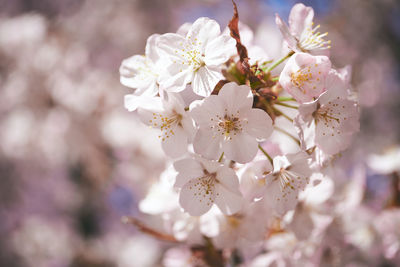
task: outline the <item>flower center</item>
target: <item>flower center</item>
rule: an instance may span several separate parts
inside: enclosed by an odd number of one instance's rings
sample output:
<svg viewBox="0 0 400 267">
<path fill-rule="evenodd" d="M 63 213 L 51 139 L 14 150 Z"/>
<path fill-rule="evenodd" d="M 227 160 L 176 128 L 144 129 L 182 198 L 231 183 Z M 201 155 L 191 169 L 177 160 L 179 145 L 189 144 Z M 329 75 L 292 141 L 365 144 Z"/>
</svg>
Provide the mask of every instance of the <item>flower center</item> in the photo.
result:
<svg viewBox="0 0 400 267">
<path fill-rule="evenodd" d="M 202 67 L 205 66 L 204 58 L 204 54 L 200 52 L 201 50 L 201 42 L 198 41 L 197 38 L 193 38 L 189 36 L 186 41 L 185 43 L 179 43 L 182 48 L 179 52 L 179 50 L 175 50 L 175 54 L 177 54 L 181 59 L 180 64 L 191 67 L 194 71 L 196 71 Z M 178 61 L 174 61 L 175 64 Z"/>
<path fill-rule="evenodd" d="M 205 201 L 208 206 L 211 206 L 214 202 L 214 198 L 219 195 L 219 193 L 215 191 L 215 184 L 219 182 L 218 181 L 216 177 L 216 173 L 210 173 L 205 170 L 204 171 L 204 176 L 200 177 L 200 178 L 189 181 L 193 184 L 190 185 L 190 190 L 194 190 L 192 191 L 194 195 L 194 196 L 198 198 L 199 202 Z"/>
<path fill-rule="evenodd" d="M 324 40 L 324 37 L 328 35 L 328 32 L 322 33 L 322 34 L 318 31 L 317 31 L 320 27 L 320 25 L 315 26 L 317 27 L 312 28 L 312 27 L 314 23 L 311 23 L 313 24 L 305 29 L 300 37 L 299 45 L 300 49 L 304 51 L 305 52 L 312 50 L 323 50 L 331 48 L 330 43 L 331 45 L 331 41 L 329 39 L 328 41 Z"/>
<path fill-rule="evenodd" d="M 153 113 L 153 118 L 149 120 L 150 126 L 153 127 L 159 128 L 161 130 L 161 134 L 158 137 L 163 141 L 164 141 L 169 138 L 175 134 L 174 130 L 176 126 L 181 126 L 182 115 L 177 113 L 174 110 L 170 116 L 169 116 L 159 113 Z"/>
<path fill-rule="evenodd" d="M 277 196 L 277 200 L 280 201 L 282 200 L 287 201 L 288 199 L 288 195 L 289 195 L 299 189 L 303 188 L 305 185 L 305 183 L 308 183 L 308 178 L 304 178 L 300 177 L 296 172 L 290 171 L 291 167 L 292 166 L 290 166 L 286 168 L 282 168 L 273 176 L 275 176 L 275 180 L 278 180 L 280 188 L 282 194 L 279 196 Z M 297 199 L 297 195 L 295 198 Z"/>
<path fill-rule="evenodd" d="M 303 68 L 298 70 L 295 72 L 291 73 L 290 78 L 291 76 L 291 81 L 293 85 L 299 88 L 301 88 L 303 87 L 305 83 L 309 83 L 312 78 L 311 68 L 309 65 L 307 68 Z M 303 90 L 303 93 L 305 93 L 305 90 Z"/>
<path fill-rule="evenodd" d="M 214 138 L 215 138 L 217 133 L 218 134 L 223 135 L 226 140 L 231 140 L 232 138 L 231 134 L 234 136 L 243 131 L 242 123 L 248 121 L 244 121 L 240 119 L 239 115 L 239 111 L 238 110 L 236 114 L 229 114 L 231 115 L 226 114 L 222 117 L 218 115 L 215 116 L 215 118 L 211 118 L 211 121 L 215 123 L 209 127 L 212 129 L 216 131 L 213 137 Z"/>
<path fill-rule="evenodd" d="M 317 110 L 313 112 L 312 116 L 315 120 L 316 125 L 319 123 L 323 123 L 326 128 L 324 129 L 332 129 L 329 131 L 329 135 L 333 136 L 336 134 L 341 134 L 340 127 L 341 120 L 346 120 L 344 109 L 345 109 L 345 106 L 341 105 L 340 106 L 339 97 L 335 100 L 329 101 L 328 104 L 321 107 L 319 103 L 317 106 Z M 323 131 L 321 135 L 327 135 L 327 132 Z"/>
</svg>

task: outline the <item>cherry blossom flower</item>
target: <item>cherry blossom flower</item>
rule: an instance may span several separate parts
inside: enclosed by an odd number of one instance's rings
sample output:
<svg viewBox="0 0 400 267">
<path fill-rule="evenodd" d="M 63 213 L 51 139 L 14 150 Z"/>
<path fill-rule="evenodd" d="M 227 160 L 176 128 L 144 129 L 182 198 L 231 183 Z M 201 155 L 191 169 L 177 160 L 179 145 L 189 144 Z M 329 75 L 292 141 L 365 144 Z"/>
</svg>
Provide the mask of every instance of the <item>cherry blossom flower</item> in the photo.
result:
<svg viewBox="0 0 400 267">
<path fill-rule="evenodd" d="M 135 111 L 141 102 L 141 96 L 153 97 L 157 95 L 159 92 L 158 78 L 161 71 L 160 68 L 160 61 L 156 46 L 156 41 L 159 36 L 158 34 L 153 34 L 148 38 L 145 50 L 145 55 L 135 55 L 122 61 L 120 68 L 120 82 L 125 86 L 136 89 L 133 94 L 129 94 L 125 96 L 125 106 L 130 111 Z"/>
<path fill-rule="evenodd" d="M 253 97 L 250 88 L 244 85 L 240 86 L 234 83 L 228 83 L 223 86 L 218 95 L 213 95 L 201 101 L 193 102 L 190 108 L 192 117 L 199 127 L 193 142 L 195 152 L 209 159 L 217 159 L 223 151 L 227 158 L 242 163 L 250 162 L 256 155 L 258 148 L 258 143 L 256 139 L 263 139 L 268 138 L 272 131 L 272 120 L 266 112 L 260 109 L 252 109 Z"/>
<path fill-rule="evenodd" d="M 214 203 L 225 215 L 231 215 L 239 211 L 242 205 L 242 197 L 239 188 L 239 184 L 238 177 L 232 169 L 217 162 L 205 160 L 200 158 L 197 159 L 188 158 L 177 161 L 173 164 L 178 173 L 176 180 L 175 186 L 181 189 L 179 198 L 179 202 L 182 208 L 192 216 L 199 216 L 209 211 Z"/>
<path fill-rule="evenodd" d="M 194 129 L 193 121 L 185 110 L 183 102 L 179 95 L 172 93 L 168 94 L 168 100 L 162 100 L 161 98 L 153 99 L 153 105 L 149 104 L 142 108 L 138 108 L 138 113 L 141 120 L 146 124 L 153 128 L 158 128 L 161 132 L 159 136 L 158 136 L 162 143 L 162 148 L 167 155 L 171 157 L 178 157 L 187 152 L 188 145 L 188 141 L 193 136 L 195 128 Z"/>
<path fill-rule="evenodd" d="M 290 13 L 289 18 L 289 27 L 276 13 L 276 22 L 283 36 L 283 37 L 289 48 L 296 52 L 304 52 L 319 55 L 324 54 L 322 55 L 328 54 L 328 50 L 330 47 L 331 40 L 327 41 L 323 39 L 329 34 L 326 32 L 321 34 L 318 30 L 320 25 L 313 27 L 313 23 L 314 11 L 311 7 L 307 7 L 303 4 L 299 3 L 294 5 Z"/>
<path fill-rule="evenodd" d="M 313 101 L 314 97 L 319 97 L 326 89 L 326 78 L 331 68 L 331 63 L 327 56 L 314 56 L 304 53 L 295 53 L 289 60 L 285 66 L 280 76 L 279 81 L 283 88 L 300 103 Z"/>
<path fill-rule="evenodd" d="M 164 89 L 171 92 L 178 92 L 184 90 L 187 84 L 191 83 L 194 92 L 201 96 L 209 96 L 213 90 L 215 86 L 223 77 L 221 73 L 221 64 L 225 63 L 229 58 L 234 50 L 235 40 L 228 35 L 221 34 L 220 28 L 217 22 L 208 18 L 199 18 L 193 23 L 185 37 L 179 34 L 169 33 L 161 35 L 157 43 L 161 56 L 168 61 L 164 69 L 164 75 L 160 76 L 160 86 Z"/>
<path fill-rule="evenodd" d="M 266 190 L 264 199 L 269 202 L 274 210 L 280 215 L 284 215 L 289 210 L 294 209 L 297 203 L 299 192 L 303 191 L 309 182 L 309 178 L 311 175 L 311 170 L 309 167 L 308 162 L 309 156 L 303 152 L 299 152 L 295 154 L 288 154 L 284 156 L 278 156 L 273 159 L 273 171 L 265 177 L 266 183 Z"/>
<path fill-rule="evenodd" d="M 351 141 L 352 135 L 359 130 L 359 114 L 357 104 L 355 101 L 347 99 L 346 83 L 333 71 L 331 71 L 327 80 L 327 91 L 321 95 L 318 99 L 312 102 L 300 105 L 299 110 L 299 115 L 295 118 L 294 123 L 298 131 L 302 143 L 303 149 L 308 149 L 316 145 L 320 149 L 325 153 L 329 155 L 335 154 L 343 150 L 349 146 Z"/>
</svg>

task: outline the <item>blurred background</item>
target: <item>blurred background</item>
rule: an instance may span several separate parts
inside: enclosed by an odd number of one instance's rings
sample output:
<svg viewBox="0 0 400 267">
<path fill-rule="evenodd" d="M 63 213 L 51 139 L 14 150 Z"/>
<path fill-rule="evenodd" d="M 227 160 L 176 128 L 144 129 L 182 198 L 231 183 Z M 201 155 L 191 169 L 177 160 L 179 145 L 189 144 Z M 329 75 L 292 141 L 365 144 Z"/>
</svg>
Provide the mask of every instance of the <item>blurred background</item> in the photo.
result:
<svg viewBox="0 0 400 267">
<path fill-rule="evenodd" d="M 166 161 L 154 132 L 141 124 L 135 116 L 123 108 L 123 96 L 131 91 L 119 83 L 119 67 L 122 60 L 134 54 L 143 54 L 147 37 L 154 33 L 175 32 L 180 25 L 202 16 L 213 18 L 224 28 L 232 16 L 232 3 L 226 0 L 28 0 L 0 0 L 0 266 L 8 267 L 33 266 L 37 267 L 86 266 L 104 267 L 113 266 L 160 266 L 162 253 L 167 245 L 139 232 L 132 226 L 122 224 L 120 218 L 124 215 L 143 217 L 136 206 L 165 167 Z M 309 0 L 302 3 L 314 7 L 317 23 L 321 24 L 322 31 L 328 31 L 332 44 L 332 61 L 336 67 L 353 66 L 352 83 L 358 92 L 362 109 L 361 130 L 347 154 L 350 159 L 346 164 L 365 164 L 365 155 L 382 153 L 400 144 L 400 2 L 395 0 Z M 286 20 L 295 1 L 262 0 L 237 0 L 240 20 L 251 27 L 259 45 L 273 51 L 280 48 L 280 38 L 273 16 L 277 12 Z M 368 200 L 372 208 L 382 209 L 390 186 L 390 178 L 368 171 Z"/>
</svg>

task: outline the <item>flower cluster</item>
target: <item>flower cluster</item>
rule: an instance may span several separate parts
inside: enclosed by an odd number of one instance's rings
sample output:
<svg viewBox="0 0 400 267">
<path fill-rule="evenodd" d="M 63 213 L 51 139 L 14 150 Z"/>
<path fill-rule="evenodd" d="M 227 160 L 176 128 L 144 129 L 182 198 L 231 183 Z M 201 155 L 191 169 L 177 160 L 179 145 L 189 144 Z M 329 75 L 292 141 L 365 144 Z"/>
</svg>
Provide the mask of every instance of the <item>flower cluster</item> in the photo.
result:
<svg viewBox="0 0 400 267">
<path fill-rule="evenodd" d="M 125 96 L 125 107 L 130 111 L 135 111 L 143 122 L 158 132 L 158 138 L 166 155 L 172 159 L 171 165 L 163 174 L 158 185 L 151 190 L 140 206 L 142 213 L 163 214 L 168 226 L 165 230 L 176 240 L 206 246 L 211 241 L 218 248 L 230 248 L 239 250 L 249 244 L 256 246 L 268 241 L 273 246 L 273 236 L 278 233 L 293 233 L 298 240 L 313 238 L 332 223 L 317 206 L 331 197 L 332 176 L 325 170 L 335 158 L 351 144 L 352 137 L 359 129 L 359 112 L 356 96 L 352 90 L 349 68 L 335 68 L 329 57 L 330 41 L 326 40 L 327 33 L 318 32 L 319 26 L 313 26 L 313 9 L 297 3 L 290 13 L 288 26 L 277 14 L 276 23 L 284 37 L 281 54 L 270 54 L 261 47 L 252 45 L 251 34 L 240 34 L 251 30 L 243 24 L 239 24 L 236 6 L 234 15 L 227 30 L 222 31 L 216 21 L 208 18 L 199 18 L 192 24 L 185 24 L 174 33 L 149 36 L 144 55 L 135 55 L 123 61 L 120 70 L 122 84 L 135 89 L 131 94 Z M 325 222 L 314 228 L 317 220 Z M 284 260 L 285 256 L 279 254 L 280 260 Z"/>
</svg>

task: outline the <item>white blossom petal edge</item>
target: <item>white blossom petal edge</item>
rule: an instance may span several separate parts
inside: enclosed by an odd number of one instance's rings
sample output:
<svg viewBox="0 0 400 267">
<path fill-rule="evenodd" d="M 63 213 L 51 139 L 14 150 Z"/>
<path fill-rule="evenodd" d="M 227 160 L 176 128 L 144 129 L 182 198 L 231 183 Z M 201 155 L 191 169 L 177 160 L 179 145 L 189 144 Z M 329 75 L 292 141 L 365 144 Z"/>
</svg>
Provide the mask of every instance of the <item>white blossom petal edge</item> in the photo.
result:
<svg viewBox="0 0 400 267">
<path fill-rule="evenodd" d="M 179 202 L 182 208 L 192 216 L 199 216 L 204 214 L 209 211 L 214 203 L 225 215 L 231 215 L 239 211 L 242 206 L 242 196 L 239 190 L 239 181 L 237 176 L 233 170 L 228 167 L 216 162 L 199 158 L 197 159 L 188 158 L 177 161 L 173 164 L 178 173 L 176 180 L 175 186 L 181 189 L 179 197 Z"/>
</svg>

